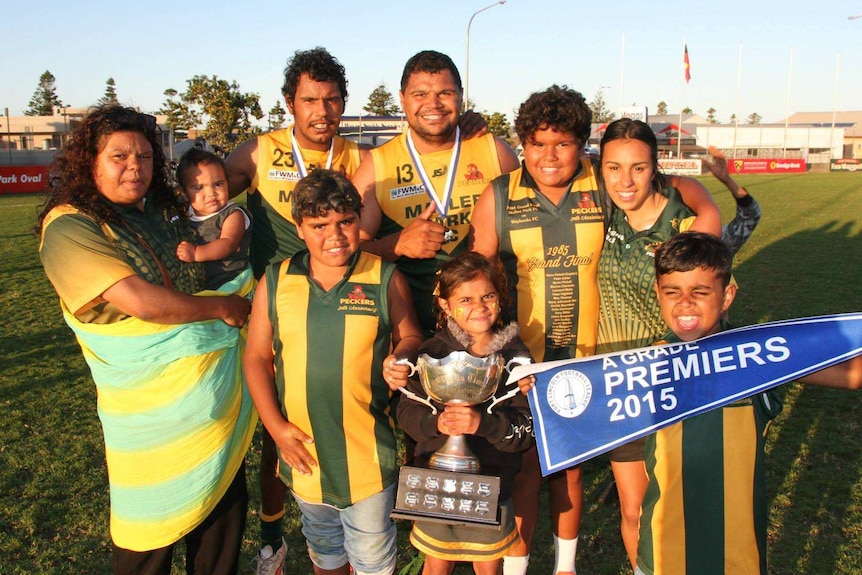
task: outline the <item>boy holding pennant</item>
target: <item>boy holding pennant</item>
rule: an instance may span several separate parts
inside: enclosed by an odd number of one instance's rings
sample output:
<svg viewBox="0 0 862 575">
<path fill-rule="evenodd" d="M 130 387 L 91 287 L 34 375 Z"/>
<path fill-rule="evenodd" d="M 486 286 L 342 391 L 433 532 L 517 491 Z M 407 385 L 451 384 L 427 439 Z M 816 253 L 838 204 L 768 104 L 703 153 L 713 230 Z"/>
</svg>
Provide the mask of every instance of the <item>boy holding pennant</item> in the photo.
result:
<svg viewBox="0 0 862 575">
<path fill-rule="evenodd" d="M 764 436 L 768 423 L 782 408 L 769 390 L 789 380 L 858 390 L 862 383 L 862 313 L 782 321 L 729 331 L 722 318 L 735 297 L 736 287 L 730 283 L 732 252 L 725 242 L 704 233 L 682 233 L 669 240 L 656 251 L 656 289 L 663 317 L 670 330 L 661 346 L 599 356 L 588 360 L 531 366 L 542 370 L 529 397 L 536 419 L 543 472 L 597 455 L 622 442 L 648 434 L 645 456 L 649 483 L 642 507 L 636 575 L 766 573 L 766 514 L 764 467 Z M 564 436 L 566 443 L 585 447 L 568 453 L 550 453 Z M 527 370 L 516 368 L 510 377 L 523 378 Z"/>
</svg>

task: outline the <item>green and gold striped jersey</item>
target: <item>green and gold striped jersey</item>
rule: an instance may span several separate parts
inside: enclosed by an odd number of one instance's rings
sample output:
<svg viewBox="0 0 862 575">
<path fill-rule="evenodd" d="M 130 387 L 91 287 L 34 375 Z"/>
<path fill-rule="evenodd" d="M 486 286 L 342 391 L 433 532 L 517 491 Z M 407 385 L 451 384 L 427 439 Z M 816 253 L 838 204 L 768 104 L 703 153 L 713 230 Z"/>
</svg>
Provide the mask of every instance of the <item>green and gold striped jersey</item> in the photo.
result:
<svg viewBox="0 0 862 575">
<path fill-rule="evenodd" d="M 269 315 L 273 328 L 273 347 L 278 398 L 287 419 L 313 438 L 315 442 L 305 446 L 320 465 L 309 475 L 294 474 L 284 460 L 279 460 L 279 475 L 302 500 L 343 508 L 379 492 L 396 480 L 396 447 L 393 420 L 390 411 L 391 392 L 382 377 L 382 361 L 389 352 L 391 327 L 388 310 L 388 286 L 395 266 L 373 255 L 357 252 L 344 279 L 327 292 L 309 278 L 309 253 L 303 250 L 290 259 L 269 267 L 265 274 L 269 298 Z"/>
<path fill-rule="evenodd" d="M 541 193 L 524 167 L 497 179 L 494 184 L 497 236 L 499 240 L 499 257 L 506 270 L 515 311 L 522 337 L 536 361 L 548 361 L 592 355 L 595 350 L 599 303 L 597 280 L 598 263 L 605 232 L 604 209 L 593 166 L 588 160 L 581 160 L 581 164 L 567 193 L 557 206 Z"/>
<path fill-rule="evenodd" d="M 764 459 L 765 434 L 770 420 L 780 412 L 781 404 L 776 393 L 769 391 L 736 402 L 728 406 L 698 415 L 667 427 L 647 437 L 645 460 L 649 481 L 642 507 L 637 565 L 648 575 L 765 575 L 767 571 L 766 539 L 767 517 Z M 674 337 L 667 337 L 667 342 L 680 341 Z"/>
</svg>

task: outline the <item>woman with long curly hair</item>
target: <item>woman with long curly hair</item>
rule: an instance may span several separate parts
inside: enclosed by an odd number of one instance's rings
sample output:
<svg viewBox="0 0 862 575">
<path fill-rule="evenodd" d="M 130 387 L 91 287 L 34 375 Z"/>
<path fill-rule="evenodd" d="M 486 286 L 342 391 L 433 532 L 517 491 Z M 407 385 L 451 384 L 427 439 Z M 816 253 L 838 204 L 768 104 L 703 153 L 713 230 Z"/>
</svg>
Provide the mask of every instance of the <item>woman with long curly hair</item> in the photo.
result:
<svg viewBox="0 0 862 575">
<path fill-rule="evenodd" d="M 174 543 L 185 538 L 189 573 L 236 573 L 247 504 L 243 458 L 254 429 L 255 415 L 239 374 L 240 330 L 248 318 L 249 302 L 243 297 L 253 285 L 250 270 L 214 292 L 194 295 L 203 289 L 203 264 L 183 263 L 175 257 L 178 243 L 192 238 L 181 201 L 168 184 L 165 157 L 159 142 L 155 118 L 116 104 L 93 109 L 76 129 L 54 167 L 52 194 L 38 220 L 41 232 L 40 255 L 46 274 L 59 296 L 64 318 L 76 335 L 97 387 L 99 416 L 102 423 L 110 488 L 114 573 L 170 573 Z"/>
</svg>

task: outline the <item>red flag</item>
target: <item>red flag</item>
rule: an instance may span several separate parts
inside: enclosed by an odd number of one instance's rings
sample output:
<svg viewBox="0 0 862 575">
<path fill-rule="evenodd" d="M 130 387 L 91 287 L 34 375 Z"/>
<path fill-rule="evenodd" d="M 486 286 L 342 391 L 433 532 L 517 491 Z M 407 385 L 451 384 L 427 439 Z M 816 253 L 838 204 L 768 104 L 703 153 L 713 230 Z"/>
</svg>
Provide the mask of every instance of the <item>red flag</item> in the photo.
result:
<svg viewBox="0 0 862 575">
<path fill-rule="evenodd" d="M 686 83 L 689 83 L 691 77 L 690 70 L 690 65 L 689 56 L 687 48 L 687 43 L 684 49 L 684 69 L 685 79 Z"/>
</svg>

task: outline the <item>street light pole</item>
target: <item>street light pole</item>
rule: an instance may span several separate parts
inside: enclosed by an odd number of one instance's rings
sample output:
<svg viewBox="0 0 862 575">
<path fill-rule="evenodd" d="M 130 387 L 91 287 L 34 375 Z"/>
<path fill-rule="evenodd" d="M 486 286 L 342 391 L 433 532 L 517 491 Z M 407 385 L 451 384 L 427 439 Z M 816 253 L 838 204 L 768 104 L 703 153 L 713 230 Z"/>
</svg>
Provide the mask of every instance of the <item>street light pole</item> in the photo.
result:
<svg viewBox="0 0 862 575">
<path fill-rule="evenodd" d="M 465 71 L 464 94 L 463 102 L 462 106 L 465 111 L 467 109 L 469 100 L 469 66 L 470 44 L 470 30 L 474 17 L 480 13 L 496 6 L 505 4 L 507 0 L 498 0 L 498 1 L 479 10 L 473 13 L 470 18 L 468 24 L 466 36 L 466 52 Z"/>
<path fill-rule="evenodd" d="M 7 146 L 8 147 L 9 163 L 10 167 L 12 164 L 12 156 L 11 137 L 10 118 L 9 111 L 8 107 L 4 107 L 4 113 L 6 118 L 7 136 L 8 143 Z"/>
</svg>

